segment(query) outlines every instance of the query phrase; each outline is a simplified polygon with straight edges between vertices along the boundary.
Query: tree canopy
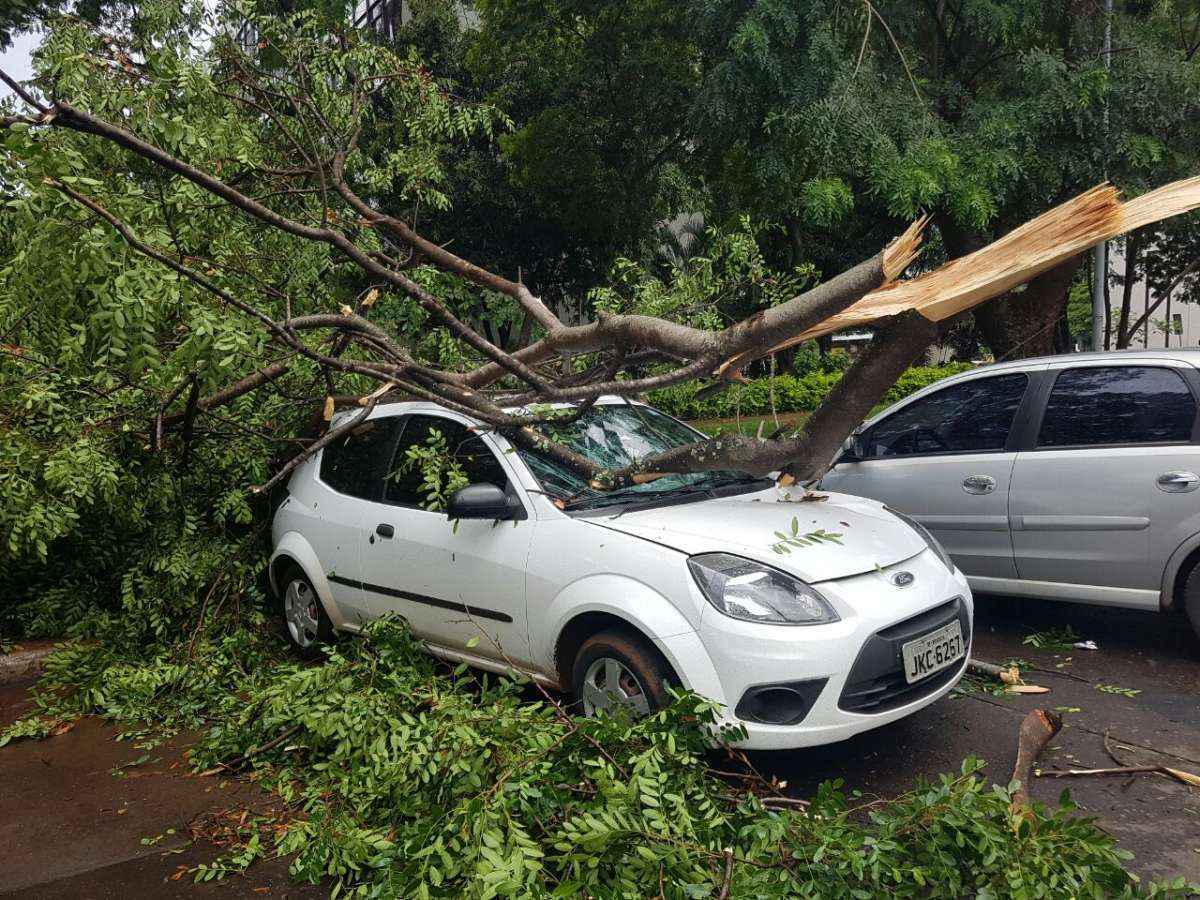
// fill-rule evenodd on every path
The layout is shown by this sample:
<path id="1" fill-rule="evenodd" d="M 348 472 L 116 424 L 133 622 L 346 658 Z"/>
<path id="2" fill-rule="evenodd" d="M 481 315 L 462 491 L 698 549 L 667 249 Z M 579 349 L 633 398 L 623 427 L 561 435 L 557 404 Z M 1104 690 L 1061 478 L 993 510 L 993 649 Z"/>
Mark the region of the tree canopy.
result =
<path id="1" fill-rule="evenodd" d="M 802 4 L 480 3 L 476 18 L 431 0 L 389 45 L 356 33 L 326 5 L 234 9 L 215 22 L 202 6 L 160 1 L 100 26 L 73 15 L 51 21 L 26 103 L 5 115 L 4 287 L 0 299 L 6 417 L 6 566 L 33 580 L 52 545 L 78 544 L 81 578 L 131 602 L 150 584 L 182 600 L 213 580 L 223 539 L 255 522 L 253 486 L 270 485 L 319 428 L 326 397 L 367 396 L 381 381 L 462 409 L 546 452 L 564 453 L 503 405 L 634 393 L 705 376 L 750 347 L 770 347 L 900 273 L 878 252 L 922 210 L 934 215 L 927 265 L 972 248 L 1108 173 L 1134 192 L 1194 169 L 1196 82 L 1193 7 L 1120 8 L 1111 71 L 1096 50 L 1097 24 L 1068 5 L 952 6 Z M 935 333 L 912 320 L 862 361 L 804 433 L 691 448 L 669 465 L 816 468 Z M 1078 266 L 1069 263 L 1042 276 L 1027 290 L 974 313 L 1000 353 L 1044 346 Z M 1136 236 L 1164 251 L 1144 259 L 1159 284 L 1190 278 L 1195 220 L 1185 218 Z M 121 565 L 85 564 L 94 552 Z M 1095 139 L 1106 117 L 1111 141 Z"/>

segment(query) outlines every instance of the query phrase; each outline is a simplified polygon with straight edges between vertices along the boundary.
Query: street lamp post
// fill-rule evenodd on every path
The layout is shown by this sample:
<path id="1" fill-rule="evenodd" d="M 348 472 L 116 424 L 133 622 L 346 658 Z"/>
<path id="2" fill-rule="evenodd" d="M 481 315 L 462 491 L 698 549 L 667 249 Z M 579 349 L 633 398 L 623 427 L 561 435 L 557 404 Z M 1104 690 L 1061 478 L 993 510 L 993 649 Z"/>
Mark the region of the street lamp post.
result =
<path id="1" fill-rule="evenodd" d="M 1105 325 L 1107 314 L 1104 289 L 1107 277 L 1107 242 L 1102 242 L 1093 249 L 1092 339 L 1092 350 L 1108 349 L 1104 342 Z M 1104 61 L 1106 69 L 1111 69 L 1112 23 L 1112 0 L 1105 0 L 1105 16 Z M 1103 140 L 1108 140 L 1108 108 L 1106 99 L 1103 117 L 1104 119 Z"/>

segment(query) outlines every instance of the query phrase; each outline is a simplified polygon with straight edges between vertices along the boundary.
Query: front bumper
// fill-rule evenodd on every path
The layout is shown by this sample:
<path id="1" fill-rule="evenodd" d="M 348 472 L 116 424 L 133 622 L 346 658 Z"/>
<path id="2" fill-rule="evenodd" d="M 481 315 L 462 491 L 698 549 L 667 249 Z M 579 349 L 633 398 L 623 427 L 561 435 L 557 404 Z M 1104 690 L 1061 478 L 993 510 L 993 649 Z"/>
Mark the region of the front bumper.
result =
<path id="1" fill-rule="evenodd" d="M 966 659 L 911 686 L 887 669 L 886 658 L 891 653 L 898 668 L 900 643 L 935 630 L 954 617 L 962 623 L 968 658 L 973 630 L 973 607 L 970 589 L 961 571 L 949 572 L 930 550 L 901 563 L 868 573 L 815 585 L 839 612 L 840 622 L 817 626 L 784 626 L 749 623 L 727 617 L 706 604 L 698 633 L 670 639 L 690 646 L 672 647 L 670 655 L 682 663 L 684 682 L 726 706 L 722 724 L 741 725 L 748 735 L 739 745 L 751 749 L 785 749 L 833 743 L 899 719 L 937 701 L 952 689 L 965 669 Z M 796 725 L 774 725 L 740 719 L 733 713 L 748 689 L 761 685 L 825 680 L 808 713 Z M 899 569 L 910 572 L 915 578 L 907 587 L 896 587 L 888 578 Z M 699 677 L 689 678 L 688 660 L 694 660 Z"/>

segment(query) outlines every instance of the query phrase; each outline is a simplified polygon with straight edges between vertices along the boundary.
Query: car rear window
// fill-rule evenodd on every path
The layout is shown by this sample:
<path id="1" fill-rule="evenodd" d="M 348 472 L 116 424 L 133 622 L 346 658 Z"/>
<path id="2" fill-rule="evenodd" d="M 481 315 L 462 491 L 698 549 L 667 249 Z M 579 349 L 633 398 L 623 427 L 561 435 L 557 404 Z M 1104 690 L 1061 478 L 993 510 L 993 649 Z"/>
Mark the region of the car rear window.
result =
<path id="1" fill-rule="evenodd" d="M 1169 368 L 1145 366 L 1103 366 L 1068 369 L 1059 374 L 1047 402 L 1038 439 L 1038 447 L 1083 446 L 1185 442 L 1190 440 L 1196 413 L 1196 403 L 1181 374 Z"/>

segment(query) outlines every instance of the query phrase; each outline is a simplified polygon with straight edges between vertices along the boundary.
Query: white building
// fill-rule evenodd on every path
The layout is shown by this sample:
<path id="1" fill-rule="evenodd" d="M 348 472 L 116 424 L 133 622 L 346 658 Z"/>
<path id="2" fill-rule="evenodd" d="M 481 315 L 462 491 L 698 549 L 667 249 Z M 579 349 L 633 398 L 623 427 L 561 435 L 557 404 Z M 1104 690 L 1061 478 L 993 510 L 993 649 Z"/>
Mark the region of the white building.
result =
<path id="1" fill-rule="evenodd" d="M 1160 304 L 1131 338 L 1129 347 L 1139 349 L 1170 347 L 1200 347 L 1200 310 L 1195 304 L 1180 302 L 1173 296 Z M 1143 317 L 1148 304 L 1153 305 L 1156 298 L 1151 296 L 1145 279 L 1139 279 L 1134 285 L 1131 298 L 1130 323 L 1136 322 Z M 1112 339 L 1115 345 L 1117 325 L 1120 315 L 1123 286 L 1111 285 L 1109 295 Z M 1109 248 L 1109 275 L 1123 273 L 1125 268 L 1124 247 L 1110 243 Z"/>

